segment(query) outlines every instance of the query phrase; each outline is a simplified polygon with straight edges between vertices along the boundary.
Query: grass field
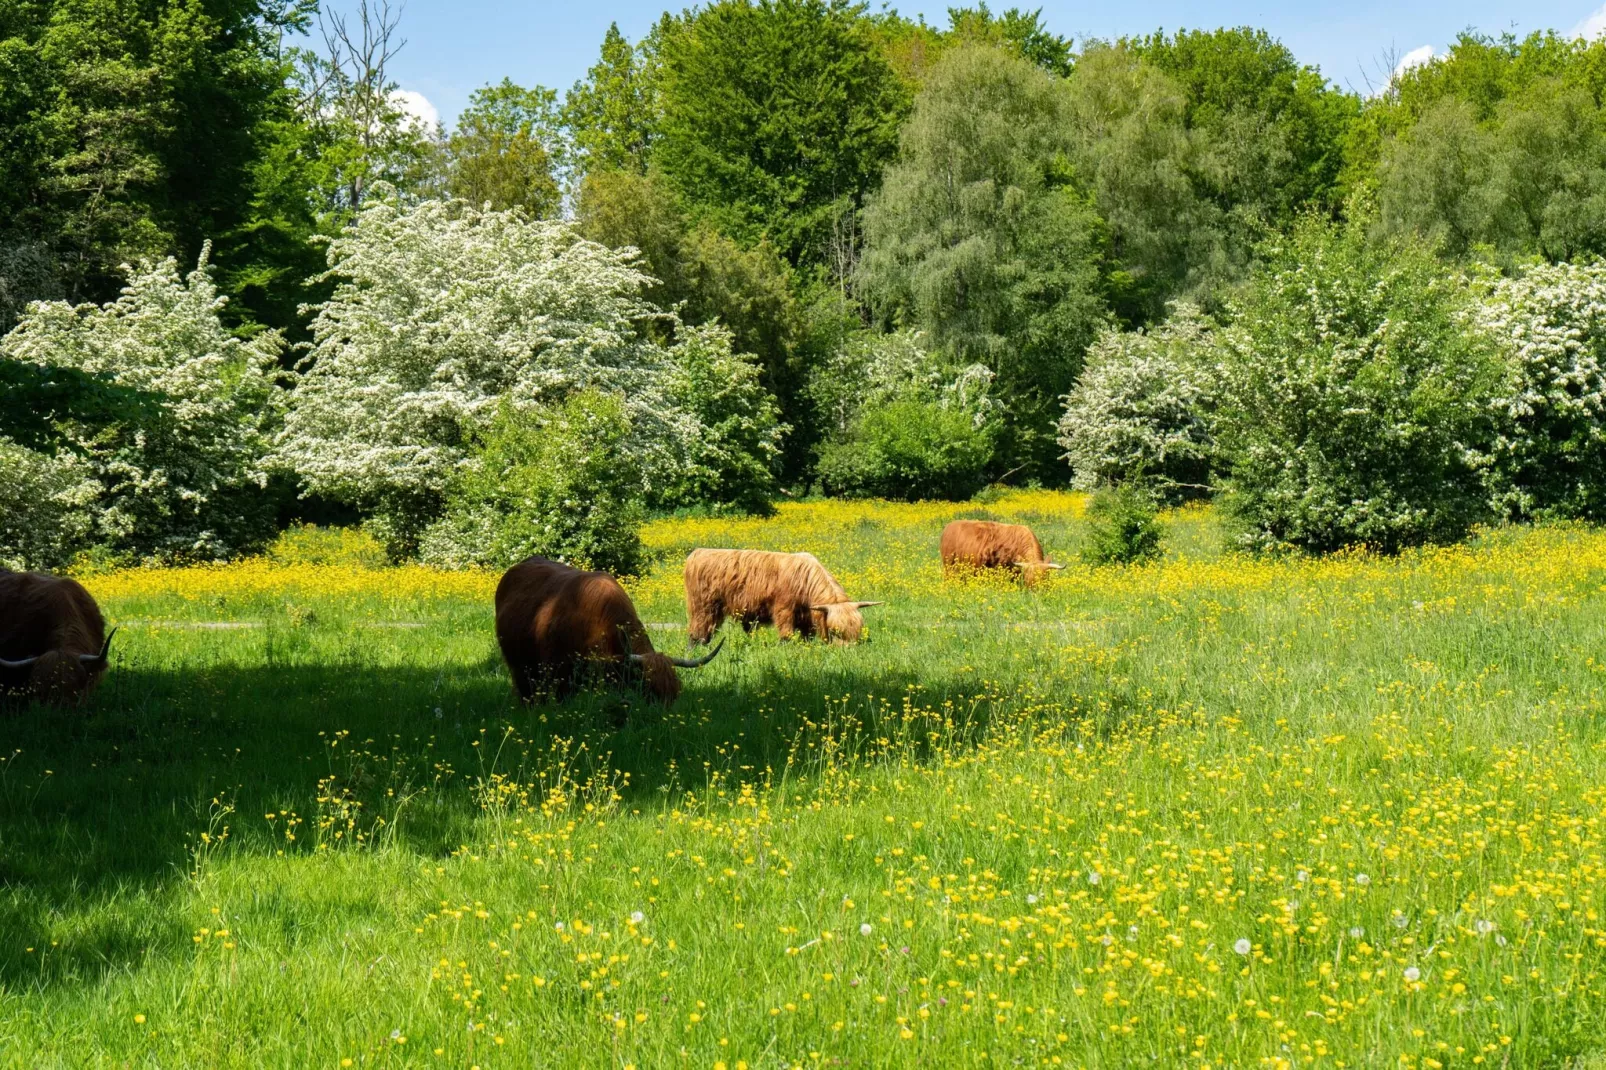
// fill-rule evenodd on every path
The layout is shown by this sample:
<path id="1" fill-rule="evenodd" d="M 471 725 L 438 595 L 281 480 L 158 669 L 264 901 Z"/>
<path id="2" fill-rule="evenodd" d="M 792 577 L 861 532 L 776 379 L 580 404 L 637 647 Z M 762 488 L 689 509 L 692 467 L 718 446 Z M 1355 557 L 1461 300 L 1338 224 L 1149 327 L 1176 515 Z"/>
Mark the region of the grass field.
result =
<path id="1" fill-rule="evenodd" d="M 0 723 L 0 1061 L 9 1066 L 311 1067 L 1250 1066 L 1606 1066 L 1606 731 L 1606 534 L 1571 526 L 1490 533 L 1470 545 L 1393 559 L 1245 560 L 1225 556 L 1208 510 L 1172 514 L 1169 559 L 1143 570 L 1069 568 L 1032 593 L 999 583 L 944 583 L 934 554 L 941 523 L 958 514 L 1028 520 L 1060 560 L 1072 560 L 1083 533 L 1079 498 L 1026 492 L 979 506 L 797 503 L 770 520 L 663 520 L 646 533 L 661 562 L 632 592 L 661 649 L 685 650 L 678 561 L 696 544 L 814 550 L 858 599 L 885 599 L 860 647 L 784 643 L 739 631 L 668 712 L 619 693 L 528 711 L 515 705 L 490 632 L 492 576 L 369 567 L 360 539 L 300 535 L 269 558 L 216 569 L 119 572 L 85 579 L 120 632 L 113 666 L 88 716 L 24 709 Z"/>

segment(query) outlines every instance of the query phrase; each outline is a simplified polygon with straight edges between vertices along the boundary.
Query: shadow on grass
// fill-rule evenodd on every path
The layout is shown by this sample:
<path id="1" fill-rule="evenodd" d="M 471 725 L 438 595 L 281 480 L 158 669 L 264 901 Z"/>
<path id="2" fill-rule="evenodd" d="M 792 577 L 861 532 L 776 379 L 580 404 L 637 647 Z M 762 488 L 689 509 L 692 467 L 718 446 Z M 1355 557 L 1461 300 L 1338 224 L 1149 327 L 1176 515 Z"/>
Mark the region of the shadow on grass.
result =
<path id="1" fill-rule="evenodd" d="M 577 783 L 597 773 L 621 789 L 626 807 L 654 805 L 665 790 L 702 787 L 712 769 L 757 781 L 768 767 L 779 776 L 798 733 L 831 717 L 831 695 L 896 696 L 919 684 L 915 675 L 813 643 L 780 652 L 755 642 L 718 672 L 690 682 L 679 703 L 667 710 L 628 690 L 586 692 L 562 704 L 525 707 L 515 701 L 504 670 L 493 658 L 426 668 L 356 664 L 204 665 L 184 668 L 114 667 L 84 712 L 15 705 L 0 711 L 0 985 L 89 983 L 110 971 L 134 968 L 148 956 L 186 954 L 191 934 L 156 906 L 181 892 L 198 858 L 213 850 L 201 838 L 227 836 L 228 850 L 271 855 L 379 842 L 438 859 L 472 838 L 484 797 L 478 789 L 494 772 L 524 784 L 560 766 Z M 860 736 L 878 730 L 873 703 L 857 721 Z M 127 901 L 144 897 L 152 908 L 130 910 Z"/>

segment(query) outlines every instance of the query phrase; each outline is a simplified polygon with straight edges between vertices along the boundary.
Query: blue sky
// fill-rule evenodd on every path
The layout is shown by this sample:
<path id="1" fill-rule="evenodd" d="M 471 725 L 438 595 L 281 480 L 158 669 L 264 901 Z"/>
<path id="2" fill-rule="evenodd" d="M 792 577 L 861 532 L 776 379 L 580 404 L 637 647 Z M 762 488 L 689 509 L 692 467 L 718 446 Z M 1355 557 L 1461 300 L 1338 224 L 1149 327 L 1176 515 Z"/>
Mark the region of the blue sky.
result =
<path id="1" fill-rule="evenodd" d="M 1056 32 L 1077 37 L 1109 37 L 1166 29 L 1251 25 L 1264 28 L 1283 41 L 1302 62 L 1316 65 L 1338 84 L 1365 91 L 1367 75 L 1376 84 L 1382 56 L 1442 51 L 1460 31 L 1469 27 L 1491 33 L 1551 28 L 1565 32 L 1606 27 L 1606 9 L 1600 0 L 1473 0 L 1424 2 L 1361 0 L 1321 4 L 1217 1 L 1209 2 L 1127 0 L 1123 3 L 1041 0 L 1045 22 Z M 405 0 L 401 30 L 408 43 L 393 64 L 401 88 L 421 96 L 449 123 L 476 87 L 508 77 L 522 85 L 539 84 L 566 90 L 595 60 L 602 37 L 612 20 L 634 41 L 667 5 L 661 0 L 587 0 L 579 3 L 503 0 Z M 893 4 L 901 13 L 945 25 L 948 2 Z M 994 11 L 1013 6 L 1014 0 L 993 0 Z M 325 0 L 337 10 L 350 6 L 351 0 Z"/>

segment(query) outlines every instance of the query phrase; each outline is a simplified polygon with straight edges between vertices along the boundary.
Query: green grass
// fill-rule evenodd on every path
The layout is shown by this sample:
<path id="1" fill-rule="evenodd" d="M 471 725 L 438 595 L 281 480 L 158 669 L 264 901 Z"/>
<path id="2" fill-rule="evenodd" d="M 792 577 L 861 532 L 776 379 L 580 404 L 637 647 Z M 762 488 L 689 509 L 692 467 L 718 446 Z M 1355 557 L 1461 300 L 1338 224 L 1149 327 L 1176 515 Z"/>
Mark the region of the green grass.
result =
<path id="1" fill-rule="evenodd" d="M 645 621 L 679 623 L 678 558 L 694 544 L 812 548 L 859 598 L 887 598 L 860 647 L 790 644 L 738 631 L 670 711 L 615 693 L 529 710 L 515 705 L 491 638 L 489 597 L 422 572 L 295 565 L 89 579 L 119 632 L 116 663 L 87 715 L 28 708 L 7 713 L 0 788 L 0 1058 L 7 1065 L 358 1066 L 1210 1065 L 1596 1066 L 1606 1025 L 1603 676 L 1606 535 L 1572 527 L 1496 533 L 1467 548 L 1394 559 L 1256 562 L 1227 559 L 1208 511 L 1169 515 L 1169 559 L 1145 570 L 1070 568 L 1033 593 L 993 582 L 943 583 L 934 556 L 942 520 L 979 510 L 1035 524 L 1054 558 L 1074 562 L 1083 527 L 1077 499 L 1038 493 L 971 507 L 799 504 L 769 521 L 676 520 L 648 532 L 661 564 L 634 589 Z M 662 628 L 658 645 L 679 652 L 683 633 Z"/>

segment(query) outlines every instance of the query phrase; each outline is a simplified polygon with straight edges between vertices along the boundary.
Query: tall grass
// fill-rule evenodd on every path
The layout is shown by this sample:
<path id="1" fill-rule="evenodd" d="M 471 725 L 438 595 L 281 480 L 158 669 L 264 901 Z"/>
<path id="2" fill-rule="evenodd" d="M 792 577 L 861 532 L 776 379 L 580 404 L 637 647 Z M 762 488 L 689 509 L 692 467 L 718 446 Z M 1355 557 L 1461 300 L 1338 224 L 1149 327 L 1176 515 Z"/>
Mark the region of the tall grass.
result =
<path id="1" fill-rule="evenodd" d="M 884 599 L 859 647 L 793 644 L 739 632 L 668 711 L 621 693 L 529 710 L 515 706 L 490 633 L 491 576 L 374 569 L 331 552 L 210 569 L 114 573 L 87 579 L 120 632 L 118 659 L 88 717 L 31 709 L 10 715 L 0 769 L 0 1050 L 8 1064 L 769 1067 L 789 1065 L 1561 1066 L 1597 1053 L 1606 1019 L 1603 859 L 1606 535 L 1569 526 L 1493 533 L 1470 545 L 1398 558 L 1224 559 L 1211 515 L 1198 507 L 1166 515 L 1168 559 L 1143 569 L 1070 568 L 1032 592 L 993 580 L 945 584 L 934 552 L 941 523 L 964 512 L 1032 523 L 1057 561 L 1074 561 L 1084 532 L 1081 498 L 1032 493 L 972 506 L 824 503 L 787 506 L 770 521 L 679 519 L 646 532 L 659 564 L 632 589 L 661 649 L 682 649 L 679 558 L 695 544 L 814 550 L 857 598 Z"/>

